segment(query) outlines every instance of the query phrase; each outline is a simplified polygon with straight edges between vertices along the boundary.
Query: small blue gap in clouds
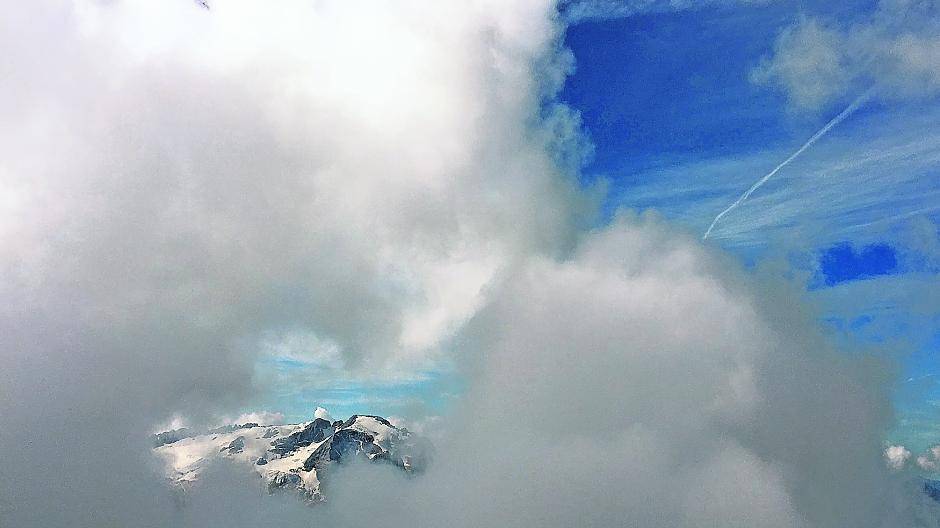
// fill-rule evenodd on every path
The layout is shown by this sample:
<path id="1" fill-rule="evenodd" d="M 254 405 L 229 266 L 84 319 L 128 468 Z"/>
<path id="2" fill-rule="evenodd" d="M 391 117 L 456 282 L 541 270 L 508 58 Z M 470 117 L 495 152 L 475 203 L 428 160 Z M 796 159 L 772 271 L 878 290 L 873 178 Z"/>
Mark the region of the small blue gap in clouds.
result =
<path id="1" fill-rule="evenodd" d="M 881 243 L 868 245 L 857 251 L 850 243 L 841 243 L 823 251 L 819 259 L 819 270 L 821 274 L 821 285 L 832 286 L 845 282 L 892 274 L 898 272 L 898 262 L 896 252 L 891 246 Z"/>

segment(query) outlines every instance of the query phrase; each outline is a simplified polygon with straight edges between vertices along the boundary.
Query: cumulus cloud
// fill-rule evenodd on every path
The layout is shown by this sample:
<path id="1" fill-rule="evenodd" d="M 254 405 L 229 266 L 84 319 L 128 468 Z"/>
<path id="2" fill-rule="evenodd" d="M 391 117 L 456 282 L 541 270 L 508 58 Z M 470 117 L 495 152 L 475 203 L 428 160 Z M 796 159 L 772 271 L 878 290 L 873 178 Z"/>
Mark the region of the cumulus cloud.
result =
<path id="1" fill-rule="evenodd" d="M 793 107 L 815 110 L 838 98 L 853 93 L 857 95 L 872 85 L 881 97 L 892 99 L 910 99 L 936 96 L 940 90 L 940 17 L 940 5 L 935 1 L 881 0 L 875 12 L 864 21 L 851 23 L 805 16 L 781 32 L 775 44 L 773 53 L 752 71 L 751 76 L 755 83 L 780 86 L 787 94 Z"/>
<path id="2" fill-rule="evenodd" d="M 934 472 L 940 471 L 940 446 L 934 446 L 925 453 L 917 457 L 916 462 L 918 466 L 925 471 Z"/>
<path id="3" fill-rule="evenodd" d="M 903 469 L 907 466 L 907 462 L 912 458 L 912 454 L 908 449 L 901 445 L 893 445 L 886 448 L 884 453 L 886 462 L 891 469 L 895 470 L 899 470 Z M 934 473 L 940 471 L 940 446 L 935 446 L 930 448 L 925 452 L 917 456 L 915 460 L 916 466 L 920 469 L 927 472 Z"/>
<path id="4" fill-rule="evenodd" d="M 475 373 L 474 383 L 449 425 L 449 434 L 438 442 L 440 455 L 425 476 L 408 482 L 354 468 L 336 481 L 331 500 L 313 515 L 337 526 L 355 526 L 363 517 L 380 516 L 389 526 L 621 526 L 626 522 L 644 526 L 917 526 L 929 521 L 929 503 L 883 465 L 879 432 L 890 414 L 884 404 L 880 366 L 850 359 L 827 346 L 788 287 L 759 286 L 687 236 L 675 233 L 655 218 L 623 216 L 610 227 L 584 236 L 573 252 L 563 259 L 534 256 L 522 265 L 458 337 L 467 370 Z M 355 499 L 365 494 L 371 498 L 366 506 Z"/>
<path id="5" fill-rule="evenodd" d="M 558 44 L 562 28 L 552 1 L 386 2 L 220 1 L 207 11 L 187 2 L 76 2 L 10 3 L 0 24 L 6 82 L 0 88 L 0 142 L 0 298 L 0 452 L 9 453 L 0 482 L 0 516 L 5 526 L 237 526 L 314 517 L 341 527 L 380 515 L 388 526 L 677 526 L 914 526 L 911 510 L 880 460 L 880 434 L 889 415 L 879 365 L 837 354 L 822 338 L 792 290 L 755 283 L 729 262 L 654 219 L 623 216 L 611 227 L 592 229 L 593 196 L 575 185 L 581 148 L 576 113 L 552 100 L 572 62 Z M 180 501 L 158 478 L 146 442 L 151 426 L 185 409 L 197 423 L 243 402 L 252 390 L 254 358 L 282 344 L 294 355 L 362 371 L 406 368 L 449 356 L 471 385 L 445 426 L 441 455 L 424 478 L 408 479 L 371 467 L 352 467 L 334 482 L 331 502 L 314 512 L 269 499 L 221 468 L 193 495 Z"/>
<path id="6" fill-rule="evenodd" d="M 592 200 L 579 191 L 570 165 L 577 163 L 576 115 L 560 106 L 543 107 L 570 67 L 570 57 L 556 50 L 560 30 L 549 2 L 381 3 L 218 1 L 208 11 L 188 1 L 5 2 L 0 38 L 5 54 L 0 109 L 0 298 L 0 399 L 6 425 L 0 432 L 0 448 L 22 452 L 0 483 L 3 524 L 26 526 L 170 525 L 158 512 L 172 509 L 172 498 L 150 472 L 145 438 L 153 426 L 185 411 L 193 424 L 207 424 L 222 411 L 242 407 L 253 391 L 254 359 L 274 342 L 316 342 L 315 357 L 337 358 L 347 370 L 372 373 L 434 362 L 443 341 L 471 316 L 502 269 L 529 252 L 559 253 L 569 245 Z M 58 508 L 40 507 L 53 496 Z"/>
<path id="7" fill-rule="evenodd" d="M 333 419 L 329 412 L 325 408 L 321 407 L 317 407 L 314 413 L 314 417 L 318 419 L 322 419 L 331 422 L 333 421 Z"/>
<path id="8" fill-rule="evenodd" d="M 353 368 L 368 361 L 370 371 L 389 364 L 425 360 L 448 334 L 475 311 L 482 289 L 506 263 L 531 250 L 557 251 L 568 243 L 582 205 L 573 182 L 558 170 L 547 144 L 566 152 L 555 123 L 572 116 L 556 110 L 550 131 L 538 124 L 541 96 L 554 90 L 566 64 L 550 64 L 557 31 L 546 7 L 534 4 L 496 10 L 484 1 L 463 7 L 378 6 L 371 8 L 299 2 L 267 7 L 248 2 L 219 2 L 209 13 L 183 1 L 156 6 L 148 2 L 39 4 L 62 28 L 8 22 L 5 47 L 14 51 L 12 91 L 31 84 L 35 93 L 6 93 L 4 138 L 3 189 L 14 197 L 4 209 L 4 293 L 40 318 L 67 311 L 103 328 L 102 340 L 139 332 L 129 343 L 96 344 L 94 355 L 147 355 L 147 346 L 174 351 L 174 361 L 138 366 L 181 374 L 172 390 L 186 392 L 187 377 L 218 369 L 198 390 L 224 393 L 242 382 L 251 352 L 273 342 L 301 342 L 311 356 L 336 358 Z M 530 75 L 537 64 L 546 75 Z"/>
<path id="9" fill-rule="evenodd" d="M 891 483 L 879 459 L 879 430 L 887 418 L 877 366 L 855 363 L 830 349 L 815 331 L 791 291 L 757 288 L 689 239 L 671 232 L 654 219 L 622 219 L 609 229 L 586 237 L 571 258 L 561 261 L 534 259 L 474 322 L 470 332 L 478 339 L 484 380 L 471 397 L 475 427 L 505 430 L 515 454 L 480 470 L 481 489 L 492 491 L 498 510 L 533 513 L 518 526 L 544 523 L 539 516 L 557 502 L 574 505 L 551 525 L 607 525 L 627 517 L 647 526 L 699 526 L 705 523 L 750 526 L 876 526 L 907 518 L 902 506 L 884 498 Z M 499 482 L 497 464 L 510 464 L 530 482 L 548 482 L 517 494 Z M 590 504 L 605 504 L 603 511 L 591 511 Z"/>
<path id="10" fill-rule="evenodd" d="M 889 467 L 894 470 L 900 470 L 904 468 L 907 462 L 912 456 L 911 452 L 902 445 L 893 445 L 887 447 L 884 452 L 885 459 Z M 918 458 L 918 463 L 920 462 L 920 458 Z"/>

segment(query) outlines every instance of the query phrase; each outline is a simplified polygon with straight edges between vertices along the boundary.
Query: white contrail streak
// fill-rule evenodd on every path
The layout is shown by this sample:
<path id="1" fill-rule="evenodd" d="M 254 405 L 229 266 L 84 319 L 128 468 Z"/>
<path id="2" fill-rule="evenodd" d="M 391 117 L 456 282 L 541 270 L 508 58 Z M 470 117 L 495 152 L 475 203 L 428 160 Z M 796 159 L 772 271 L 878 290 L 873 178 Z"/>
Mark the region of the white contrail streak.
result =
<path id="1" fill-rule="evenodd" d="M 703 236 L 701 240 L 705 241 L 719 220 L 743 202 L 755 191 L 782 169 L 799 156 L 834 127 L 840 123 L 852 114 L 870 98 L 872 91 L 870 90 L 860 96 L 844 110 L 830 121 L 821 129 L 817 132 L 795 152 L 771 171 L 755 183 L 734 202 L 715 217 Z"/>
<path id="2" fill-rule="evenodd" d="M 918 381 L 929 378 L 937 376 L 939 374 L 933 373 L 935 374 L 930 374 L 924 375 L 917 377 L 911 377 L 904 382 L 907 383 L 914 381 Z"/>

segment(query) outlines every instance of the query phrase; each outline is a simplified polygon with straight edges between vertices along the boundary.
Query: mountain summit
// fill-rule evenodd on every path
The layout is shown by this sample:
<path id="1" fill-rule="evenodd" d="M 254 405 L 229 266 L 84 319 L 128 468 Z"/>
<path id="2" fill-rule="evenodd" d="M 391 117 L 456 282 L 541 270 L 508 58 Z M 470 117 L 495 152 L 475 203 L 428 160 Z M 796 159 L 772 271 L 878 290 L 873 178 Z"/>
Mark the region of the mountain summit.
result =
<path id="1" fill-rule="evenodd" d="M 254 471 L 263 479 L 269 492 L 287 490 L 296 492 L 310 502 L 324 501 L 320 479 L 330 471 L 331 466 L 357 460 L 394 465 L 409 473 L 421 472 L 430 461 L 433 449 L 429 442 L 379 416 L 355 415 L 346 420 L 328 421 L 329 414 L 319 408 L 315 420 L 298 424 L 276 425 L 243 424 L 214 429 L 202 434 L 195 434 L 188 430 L 169 431 L 154 435 L 154 454 L 164 461 L 168 480 L 186 490 L 196 483 L 211 462 L 226 460 Z"/>

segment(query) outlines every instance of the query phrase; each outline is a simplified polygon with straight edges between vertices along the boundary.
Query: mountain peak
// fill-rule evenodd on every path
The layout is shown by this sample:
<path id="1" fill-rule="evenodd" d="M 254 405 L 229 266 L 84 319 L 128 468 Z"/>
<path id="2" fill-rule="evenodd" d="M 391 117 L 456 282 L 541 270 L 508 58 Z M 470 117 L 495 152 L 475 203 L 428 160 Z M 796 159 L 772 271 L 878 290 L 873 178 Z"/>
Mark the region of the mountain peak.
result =
<path id="1" fill-rule="evenodd" d="M 154 435 L 154 454 L 165 462 L 167 480 L 185 489 L 196 485 L 208 465 L 215 460 L 224 459 L 255 473 L 266 482 L 268 491 L 295 490 L 306 500 L 317 502 L 324 500 L 320 477 L 334 465 L 356 460 L 394 465 L 407 472 L 422 471 L 430 460 L 433 450 L 429 442 L 379 416 L 371 415 L 354 415 L 344 421 L 331 421 L 326 409 L 318 408 L 313 421 L 296 424 L 262 426 L 255 423 L 218 428 L 203 434 L 193 434 L 188 430 L 170 431 Z"/>

